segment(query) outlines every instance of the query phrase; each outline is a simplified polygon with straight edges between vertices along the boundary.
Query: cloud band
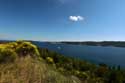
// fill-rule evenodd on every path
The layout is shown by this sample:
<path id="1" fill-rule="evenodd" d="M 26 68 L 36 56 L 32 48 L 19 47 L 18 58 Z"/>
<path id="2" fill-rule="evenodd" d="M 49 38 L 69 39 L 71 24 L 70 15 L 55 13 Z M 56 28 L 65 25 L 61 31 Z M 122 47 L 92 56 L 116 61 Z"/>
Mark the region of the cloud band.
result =
<path id="1" fill-rule="evenodd" d="M 79 21 L 83 21 L 84 19 L 84 17 L 80 16 L 69 16 L 69 20 L 72 21 L 76 22 Z"/>

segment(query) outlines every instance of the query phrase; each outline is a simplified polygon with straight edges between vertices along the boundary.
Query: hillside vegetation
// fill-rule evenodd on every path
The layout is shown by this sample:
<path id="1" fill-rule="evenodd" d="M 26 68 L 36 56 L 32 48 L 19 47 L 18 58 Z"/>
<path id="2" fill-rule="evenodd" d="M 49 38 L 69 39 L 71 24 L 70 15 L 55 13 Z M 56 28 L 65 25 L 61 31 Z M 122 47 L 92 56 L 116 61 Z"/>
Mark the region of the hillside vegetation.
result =
<path id="1" fill-rule="evenodd" d="M 13 42 L 4 44 L 0 44 L 0 83 L 80 83 L 80 81 L 77 77 L 73 76 L 65 76 L 63 75 L 59 72 L 53 66 L 49 65 L 41 58 L 38 50 L 37 47 L 29 42 L 19 41 L 15 42 Z"/>
<path id="2" fill-rule="evenodd" d="M 70 57 L 66 57 L 57 53 L 44 48 L 39 48 L 35 45 L 31 44 L 33 43 L 22 41 L 15 41 L 17 42 L 12 42 L 8 43 L 0 44 L 0 83 L 125 83 L 125 71 L 118 66 L 118 67 L 112 66 L 114 67 L 108 67 L 107 65 L 103 64 L 101 64 L 98 66 L 88 62 L 77 59 L 72 58 Z"/>

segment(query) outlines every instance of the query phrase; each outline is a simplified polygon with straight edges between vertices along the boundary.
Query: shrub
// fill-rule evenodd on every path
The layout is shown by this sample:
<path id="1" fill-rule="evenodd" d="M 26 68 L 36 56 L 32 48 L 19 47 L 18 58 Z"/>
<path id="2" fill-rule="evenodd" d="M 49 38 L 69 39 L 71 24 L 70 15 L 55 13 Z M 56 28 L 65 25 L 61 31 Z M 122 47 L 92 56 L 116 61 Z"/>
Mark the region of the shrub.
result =
<path id="1" fill-rule="evenodd" d="M 89 78 L 89 75 L 85 72 L 80 72 L 77 76 L 82 79 L 85 80 Z"/>
<path id="2" fill-rule="evenodd" d="M 40 56 L 39 52 L 37 48 L 38 47 L 29 42 L 22 42 L 24 41 L 20 42 L 22 41 L 18 42 L 20 41 L 16 42 L 18 43 L 18 45 L 16 49 L 16 52 L 21 56 L 27 56 L 28 55 L 33 56 L 37 57 L 35 56 L 39 57 Z"/>
<path id="3" fill-rule="evenodd" d="M 38 47 L 29 42 L 22 41 L 18 41 L 16 42 L 11 42 L 4 44 L 0 44 L 0 62 L 5 62 L 9 61 L 7 62 L 14 61 L 18 54 L 18 56 L 25 56 L 29 55 L 33 57 L 34 59 L 34 57 L 39 59 L 40 60 L 41 60 L 39 52 L 37 48 Z"/>
<path id="4" fill-rule="evenodd" d="M 106 66 L 102 66 L 101 64 L 101 66 L 97 68 L 96 72 L 95 72 L 98 77 L 102 77 L 108 72 L 108 68 Z"/>
<path id="5" fill-rule="evenodd" d="M 49 57 L 46 58 L 46 59 L 48 63 L 54 63 L 53 58 Z"/>
<path id="6" fill-rule="evenodd" d="M 18 45 L 17 42 L 11 42 L 7 44 L 7 48 L 16 49 L 17 45 Z"/>
<path id="7" fill-rule="evenodd" d="M 14 50 L 9 49 L 5 48 L 7 49 L 2 48 L 4 49 L 0 49 L 0 63 L 7 62 L 11 62 L 15 61 L 15 60 L 17 56 L 16 52 L 12 51 Z"/>

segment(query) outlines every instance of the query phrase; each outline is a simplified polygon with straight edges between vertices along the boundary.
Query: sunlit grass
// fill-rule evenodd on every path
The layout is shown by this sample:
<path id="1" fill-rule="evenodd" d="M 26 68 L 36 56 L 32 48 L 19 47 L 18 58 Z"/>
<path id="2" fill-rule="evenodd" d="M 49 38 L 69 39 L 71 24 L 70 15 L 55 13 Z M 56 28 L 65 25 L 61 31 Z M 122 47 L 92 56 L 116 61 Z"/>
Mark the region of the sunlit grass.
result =
<path id="1" fill-rule="evenodd" d="M 80 82 L 77 78 L 73 79 L 71 78 L 73 77 L 66 77 L 62 75 L 53 68 L 52 67 L 47 65 L 44 61 L 39 61 L 34 59 L 29 56 L 28 56 L 24 58 L 18 58 L 15 60 L 16 61 L 12 63 L 0 64 L 0 83 L 80 83 Z"/>

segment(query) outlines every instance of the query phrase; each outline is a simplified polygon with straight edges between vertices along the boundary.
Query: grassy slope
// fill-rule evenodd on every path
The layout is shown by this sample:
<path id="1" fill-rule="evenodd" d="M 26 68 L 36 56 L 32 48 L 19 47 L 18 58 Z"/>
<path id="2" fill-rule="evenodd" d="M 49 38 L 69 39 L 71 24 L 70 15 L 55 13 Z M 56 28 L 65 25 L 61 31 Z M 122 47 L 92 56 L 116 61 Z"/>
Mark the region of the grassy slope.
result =
<path id="1" fill-rule="evenodd" d="M 50 65 L 45 61 L 41 58 L 39 56 L 39 51 L 38 53 L 37 47 L 29 42 L 17 41 L 19 42 L 14 42 L 10 43 L 0 44 L 0 83 L 80 83 L 80 81 L 74 76 L 70 76 L 72 75 L 65 76 L 58 72 L 54 65 Z M 38 60 L 39 58 L 41 59 L 39 60 Z M 11 59 L 13 60 L 10 60 Z"/>
<path id="2" fill-rule="evenodd" d="M 58 72 L 52 67 L 47 65 L 44 61 L 40 62 L 42 61 L 38 61 L 33 59 L 29 56 L 28 57 L 22 58 L 20 58 L 16 59 L 16 61 L 12 63 L 0 64 L 0 83 L 80 83 L 80 81 L 76 78 L 72 76 L 71 77 L 67 77 L 62 75 Z"/>

